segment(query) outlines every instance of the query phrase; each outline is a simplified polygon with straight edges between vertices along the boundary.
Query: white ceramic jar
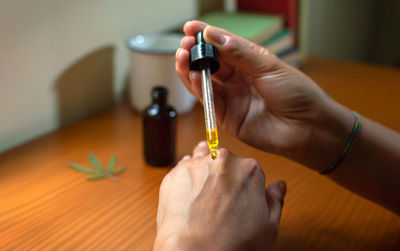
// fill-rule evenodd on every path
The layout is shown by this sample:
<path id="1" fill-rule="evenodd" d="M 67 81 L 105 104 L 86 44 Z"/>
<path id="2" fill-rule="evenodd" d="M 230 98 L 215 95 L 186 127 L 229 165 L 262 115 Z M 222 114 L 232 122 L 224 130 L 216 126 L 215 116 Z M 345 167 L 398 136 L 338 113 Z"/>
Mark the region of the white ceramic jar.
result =
<path id="1" fill-rule="evenodd" d="M 151 93 L 152 87 L 161 85 L 167 87 L 169 92 L 169 96 L 168 103 L 174 107 L 178 113 L 185 113 L 191 110 L 195 102 L 195 97 L 189 93 L 180 80 L 175 70 L 175 55 L 176 51 L 180 46 L 180 41 L 184 35 L 169 33 L 154 33 L 148 34 L 138 35 L 127 40 L 127 46 L 131 52 L 131 69 L 129 92 L 130 102 L 135 109 L 140 112 L 151 103 Z"/>

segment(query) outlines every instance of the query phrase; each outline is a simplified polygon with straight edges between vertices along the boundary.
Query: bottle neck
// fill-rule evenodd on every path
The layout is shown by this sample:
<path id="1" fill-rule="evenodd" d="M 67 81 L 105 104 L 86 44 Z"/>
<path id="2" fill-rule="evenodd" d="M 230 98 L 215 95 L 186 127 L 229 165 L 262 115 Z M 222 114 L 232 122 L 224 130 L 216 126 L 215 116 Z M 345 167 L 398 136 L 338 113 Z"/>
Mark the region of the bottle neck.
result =
<path id="1" fill-rule="evenodd" d="M 158 98 L 153 98 L 153 104 L 158 104 L 160 106 L 165 106 L 166 104 L 166 97 L 156 97 Z"/>

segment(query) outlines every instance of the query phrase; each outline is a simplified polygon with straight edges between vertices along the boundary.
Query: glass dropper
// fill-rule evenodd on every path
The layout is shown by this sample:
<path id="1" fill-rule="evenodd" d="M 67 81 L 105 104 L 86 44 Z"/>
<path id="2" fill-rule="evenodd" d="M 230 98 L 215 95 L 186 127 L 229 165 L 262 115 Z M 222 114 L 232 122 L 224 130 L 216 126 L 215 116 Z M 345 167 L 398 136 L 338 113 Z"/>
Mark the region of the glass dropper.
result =
<path id="1" fill-rule="evenodd" d="M 202 71 L 202 88 L 203 102 L 205 119 L 206 129 L 206 136 L 212 159 L 216 159 L 217 157 L 218 137 L 216 120 L 213 95 L 212 82 L 211 77 L 210 70 L 211 69 L 207 68 Z"/>
<path id="2" fill-rule="evenodd" d="M 203 32 L 196 33 L 196 45 L 191 48 L 190 69 L 193 70 L 201 71 L 202 77 L 202 91 L 204 111 L 206 130 L 206 137 L 207 141 L 210 151 L 212 159 L 216 160 L 217 156 L 217 148 L 219 143 L 218 138 L 217 127 L 213 95 L 212 83 L 211 74 L 216 72 L 219 68 L 218 53 L 215 47 L 210 44 L 206 43 L 203 37 Z"/>

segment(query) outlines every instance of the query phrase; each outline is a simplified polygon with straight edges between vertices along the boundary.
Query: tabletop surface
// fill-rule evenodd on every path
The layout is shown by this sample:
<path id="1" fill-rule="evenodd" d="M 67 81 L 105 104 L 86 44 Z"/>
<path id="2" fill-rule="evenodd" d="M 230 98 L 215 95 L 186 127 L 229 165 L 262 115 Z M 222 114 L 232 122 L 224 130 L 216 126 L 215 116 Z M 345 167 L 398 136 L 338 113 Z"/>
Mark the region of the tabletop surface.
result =
<path id="1" fill-rule="evenodd" d="M 61 129 L 0 155 L 0 250 L 151 250 L 156 233 L 156 215 L 159 185 L 170 168 L 154 168 L 146 165 L 142 156 L 142 132 L 141 117 L 126 104 L 122 104 L 70 126 Z M 220 131 L 220 145 L 243 157 L 252 157 L 258 160 L 265 173 L 268 184 L 279 178 L 287 181 L 288 191 L 285 200 L 279 237 L 275 249 L 280 250 L 396 250 L 400 250 L 400 218 L 389 211 L 346 190 L 328 179 L 300 165 L 280 157 L 256 150 L 238 141 L 225 132 Z M 301 69 L 317 82 L 328 94 L 341 103 L 395 130 L 400 131 L 400 118 L 398 111 L 400 107 L 400 71 L 391 69 L 342 61 L 312 58 Z M 192 112 L 178 117 L 177 144 L 177 158 L 190 153 L 196 143 L 205 137 L 202 107 L 198 103 Z M 85 175 L 70 168 L 68 163 L 72 161 L 88 167 L 88 152 L 93 152 L 103 164 L 114 154 L 118 157 L 117 167 L 126 166 L 126 171 L 115 180 L 109 179 L 88 182 Z"/>

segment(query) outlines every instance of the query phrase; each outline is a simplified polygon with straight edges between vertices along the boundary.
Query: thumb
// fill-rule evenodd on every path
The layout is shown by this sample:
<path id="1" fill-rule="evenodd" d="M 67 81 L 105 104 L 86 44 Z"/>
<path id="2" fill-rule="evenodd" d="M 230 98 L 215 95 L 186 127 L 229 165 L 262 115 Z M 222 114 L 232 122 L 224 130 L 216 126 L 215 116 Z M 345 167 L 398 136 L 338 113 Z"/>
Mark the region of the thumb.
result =
<path id="1" fill-rule="evenodd" d="M 270 214 L 270 219 L 278 225 L 280 221 L 282 208 L 283 206 L 284 197 L 286 193 L 286 183 L 283 181 L 276 181 L 274 182 L 268 186 L 265 192 Z"/>
<path id="2" fill-rule="evenodd" d="M 225 30 L 213 26 L 207 25 L 203 33 L 205 41 L 215 46 L 218 50 L 221 60 L 249 74 L 255 75 L 265 73 L 274 70 L 278 67 L 280 60 L 266 49 L 250 41 L 233 34 Z"/>

